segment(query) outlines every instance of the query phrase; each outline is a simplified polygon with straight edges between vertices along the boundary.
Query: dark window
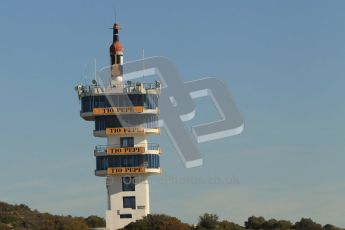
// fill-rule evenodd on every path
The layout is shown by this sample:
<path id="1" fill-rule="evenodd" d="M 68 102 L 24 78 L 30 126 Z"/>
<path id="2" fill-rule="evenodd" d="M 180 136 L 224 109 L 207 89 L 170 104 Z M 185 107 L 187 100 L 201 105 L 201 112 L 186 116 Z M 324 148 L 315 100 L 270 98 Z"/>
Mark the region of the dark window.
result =
<path id="1" fill-rule="evenodd" d="M 120 218 L 132 218 L 132 214 L 120 214 Z"/>
<path id="2" fill-rule="evenodd" d="M 140 155 L 134 155 L 126 156 L 128 155 L 108 156 L 97 156 L 96 159 L 96 163 L 97 170 L 105 170 L 109 167 L 142 167 L 155 168 L 159 168 L 160 166 L 160 156 L 157 154 L 142 154 Z"/>
<path id="3" fill-rule="evenodd" d="M 105 95 L 95 96 L 88 96 L 82 97 L 81 101 L 82 107 L 81 105 L 82 112 L 92 112 L 93 108 L 105 108 L 110 107 L 133 106 L 144 106 L 145 108 L 154 109 L 158 106 L 158 95 L 152 94 L 131 94 L 127 95 L 111 95 L 103 96 Z"/>
<path id="4" fill-rule="evenodd" d="M 121 64 L 121 56 L 123 55 L 116 55 L 116 56 L 117 63 L 115 64 Z"/>
<path id="5" fill-rule="evenodd" d="M 96 160 L 96 169 L 99 170 L 106 170 L 108 167 L 108 159 L 106 157 L 102 156 L 101 157 L 97 157 Z"/>
<path id="6" fill-rule="evenodd" d="M 135 191 L 135 177 L 131 177 L 127 176 L 126 177 L 122 177 L 122 191 Z"/>
<path id="7" fill-rule="evenodd" d="M 121 147 L 133 147 L 134 145 L 134 137 L 121 137 L 120 139 L 120 143 Z"/>
<path id="8" fill-rule="evenodd" d="M 123 208 L 130 208 L 135 209 L 136 207 L 136 201 L 135 196 L 130 196 L 126 197 L 123 197 Z"/>

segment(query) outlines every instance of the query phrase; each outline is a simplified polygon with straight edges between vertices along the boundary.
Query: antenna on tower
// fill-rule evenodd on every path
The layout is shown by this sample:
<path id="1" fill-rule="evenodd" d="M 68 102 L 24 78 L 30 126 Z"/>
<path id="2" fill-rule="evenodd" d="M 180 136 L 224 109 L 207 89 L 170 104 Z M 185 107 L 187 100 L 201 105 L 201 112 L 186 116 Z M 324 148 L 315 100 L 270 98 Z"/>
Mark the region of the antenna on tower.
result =
<path id="1" fill-rule="evenodd" d="M 117 23 L 117 14 L 115 6 L 114 8 L 114 15 L 115 23 Z"/>
<path id="2" fill-rule="evenodd" d="M 145 51 L 143 47 L 142 52 L 142 63 L 143 77 L 145 77 L 145 64 L 144 60 L 145 56 Z"/>
<path id="3" fill-rule="evenodd" d="M 94 79 L 96 82 L 97 78 L 97 66 L 96 57 L 94 60 Z"/>

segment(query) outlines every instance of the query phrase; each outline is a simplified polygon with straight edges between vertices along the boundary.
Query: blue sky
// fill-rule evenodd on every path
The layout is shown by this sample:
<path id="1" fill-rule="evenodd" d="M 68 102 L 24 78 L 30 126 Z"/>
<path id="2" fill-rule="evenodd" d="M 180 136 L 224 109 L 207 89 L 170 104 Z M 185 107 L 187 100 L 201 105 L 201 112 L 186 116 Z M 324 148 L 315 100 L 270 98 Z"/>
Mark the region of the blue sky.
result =
<path id="1" fill-rule="evenodd" d="M 245 132 L 238 136 L 199 145 L 205 161 L 202 167 L 186 170 L 164 134 L 156 140 L 162 143 L 165 153 L 161 160 L 165 174 L 151 178 L 151 196 L 152 212 L 173 215 L 193 224 L 202 212 L 215 212 L 221 217 L 241 223 L 250 215 L 262 215 L 267 218 L 289 219 L 295 221 L 303 217 L 310 217 L 323 224 L 330 223 L 344 227 L 345 187 L 344 160 L 345 144 L 345 75 L 345 26 L 345 1 L 242 1 L 170 1 L 96 1 L 86 0 L 66 1 L 20 1 L 1 1 L 0 8 L 0 50 L 1 102 L 0 200 L 15 203 L 25 203 L 33 208 L 58 214 L 86 215 L 95 214 L 103 216 L 106 208 L 105 181 L 92 175 L 95 165 L 92 151 L 95 145 L 103 141 L 92 136 L 93 125 L 79 118 L 79 102 L 73 88 L 86 74 L 91 80 L 93 58 L 97 59 L 99 67 L 108 65 L 108 49 L 111 39 L 110 27 L 113 22 L 115 6 L 119 22 L 122 26 L 121 39 L 125 49 L 125 61 L 139 59 L 144 47 L 146 56 L 166 56 L 173 61 L 186 81 L 208 76 L 218 77 L 226 83 L 246 121 Z M 208 120 L 204 112 L 213 106 L 209 101 L 197 100 L 199 110 L 197 120 Z M 168 182 L 173 176 L 178 182 Z"/>

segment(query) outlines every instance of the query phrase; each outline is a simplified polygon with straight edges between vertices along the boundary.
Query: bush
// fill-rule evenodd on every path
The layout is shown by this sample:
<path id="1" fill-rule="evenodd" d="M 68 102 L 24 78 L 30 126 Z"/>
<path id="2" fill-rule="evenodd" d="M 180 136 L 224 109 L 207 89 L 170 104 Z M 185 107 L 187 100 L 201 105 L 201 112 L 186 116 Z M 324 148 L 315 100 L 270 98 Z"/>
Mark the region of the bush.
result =
<path id="1" fill-rule="evenodd" d="M 140 220 L 131 223 L 123 228 L 123 229 L 128 230 L 190 230 L 194 228 L 189 225 L 184 223 L 183 223 L 175 217 L 171 217 L 166 215 L 159 215 L 155 214 L 157 215 L 149 215 Z"/>
<path id="2" fill-rule="evenodd" d="M 199 217 L 199 221 L 197 226 L 196 229 L 207 229 L 211 230 L 215 229 L 219 229 L 219 224 L 218 220 L 219 218 L 216 214 L 212 214 L 206 213 L 204 215 L 200 216 Z"/>
<path id="3" fill-rule="evenodd" d="M 322 229 L 321 225 L 314 222 L 310 219 L 304 218 L 303 217 L 300 221 L 295 223 L 294 228 L 297 230 L 307 230 L 305 229 L 312 230 L 322 230 Z"/>
<path id="4" fill-rule="evenodd" d="M 266 220 L 262 217 L 258 217 L 252 216 L 247 219 L 249 220 L 245 222 L 245 228 L 248 229 L 264 229 L 266 222 Z"/>
<path id="5" fill-rule="evenodd" d="M 92 215 L 90 216 L 86 218 L 85 217 L 85 221 L 88 227 L 91 228 L 98 228 L 105 227 L 106 225 L 106 223 L 104 219 L 94 215 Z"/>

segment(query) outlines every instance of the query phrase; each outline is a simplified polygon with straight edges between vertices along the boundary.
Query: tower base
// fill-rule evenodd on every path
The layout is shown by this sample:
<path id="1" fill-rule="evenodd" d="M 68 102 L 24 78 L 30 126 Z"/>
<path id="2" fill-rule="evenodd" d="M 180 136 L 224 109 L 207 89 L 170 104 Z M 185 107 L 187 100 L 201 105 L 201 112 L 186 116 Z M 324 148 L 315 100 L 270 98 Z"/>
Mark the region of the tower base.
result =
<path id="1" fill-rule="evenodd" d="M 108 202 L 108 209 L 106 212 L 106 230 L 116 230 L 120 229 L 124 227 L 130 223 L 135 221 L 141 219 L 149 214 L 150 210 L 149 203 L 149 190 L 148 175 L 118 175 L 114 176 L 109 176 L 107 180 Z"/>

